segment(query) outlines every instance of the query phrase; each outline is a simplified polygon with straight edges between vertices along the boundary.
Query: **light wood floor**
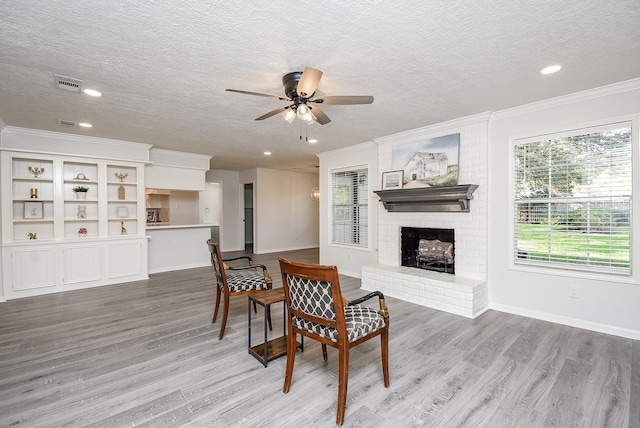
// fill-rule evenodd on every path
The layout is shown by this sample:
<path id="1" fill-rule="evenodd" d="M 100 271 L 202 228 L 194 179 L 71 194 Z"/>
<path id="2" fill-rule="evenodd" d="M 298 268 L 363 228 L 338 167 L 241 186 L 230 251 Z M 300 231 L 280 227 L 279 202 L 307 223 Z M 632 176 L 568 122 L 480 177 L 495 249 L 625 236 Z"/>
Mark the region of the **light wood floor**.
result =
<path id="1" fill-rule="evenodd" d="M 221 427 L 334 427 L 337 395 L 337 353 L 330 347 L 328 363 L 322 361 L 320 345 L 307 339 L 304 352 L 297 354 L 291 393 L 283 395 L 284 357 L 263 366 L 247 352 L 247 298 L 233 299 L 225 339 L 217 341 L 219 322 L 211 325 L 214 291 L 210 267 L 152 275 L 151 280 L 10 301 L 0 304 L 0 426 L 40 427 L 123 427 L 138 426 L 157 427 L 200 426 Z M 390 389 L 383 388 L 378 339 L 359 346 L 351 352 L 348 396 L 344 426 L 409 427 L 640 427 L 640 342 L 493 311 L 472 320 L 390 298 Z M 282 286 L 277 261 L 279 255 L 299 261 L 317 262 L 317 249 L 257 256 L 254 261 L 268 265 L 276 287 Z M 341 277 L 347 299 L 361 295 L 358 279 Z M 254 338 L 261 338 L 262 313 L 260 307 L 253 316 Z M 281 333 L 282 306 L 273 307 L 274 332 Z"/>

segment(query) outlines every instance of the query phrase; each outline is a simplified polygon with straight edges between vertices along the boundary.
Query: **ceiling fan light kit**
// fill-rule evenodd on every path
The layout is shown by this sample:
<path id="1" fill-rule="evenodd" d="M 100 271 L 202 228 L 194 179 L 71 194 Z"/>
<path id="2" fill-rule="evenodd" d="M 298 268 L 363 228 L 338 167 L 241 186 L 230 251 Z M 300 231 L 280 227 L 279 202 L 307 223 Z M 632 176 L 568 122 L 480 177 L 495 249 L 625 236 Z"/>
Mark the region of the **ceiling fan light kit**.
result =
<path id="1" fill-rule="evenodd" d="M 288 123 L 292 123 L 295 118 L 297 117 L 296 112 L 292 109 L 290 108 L 281 113 L 283 116 Z"/>
<path id="2" fill-rule="evenodd" d="M 309 103 L 332 105 L 346 105 L 369 104 L 373 103 L 373 96 L 330 96 L 319 98 L 313 98 L 323 73 L 319 70 L 308 67 L 302 72 L 298 71 L 285 74 L 282 78 L 284 90 L 286 97 L 233 89 L 226 89 L 226 91 L 270 98 L 274 98 L 292 103 L 275 109 L 255 119 L 256 120 L 263 120 L 280 113 L 290 124 L 297 117 L 302 121 L 308 124 L 315 122 L 324 125 L 332 121 L 318 106 L 310 106 Z"/>

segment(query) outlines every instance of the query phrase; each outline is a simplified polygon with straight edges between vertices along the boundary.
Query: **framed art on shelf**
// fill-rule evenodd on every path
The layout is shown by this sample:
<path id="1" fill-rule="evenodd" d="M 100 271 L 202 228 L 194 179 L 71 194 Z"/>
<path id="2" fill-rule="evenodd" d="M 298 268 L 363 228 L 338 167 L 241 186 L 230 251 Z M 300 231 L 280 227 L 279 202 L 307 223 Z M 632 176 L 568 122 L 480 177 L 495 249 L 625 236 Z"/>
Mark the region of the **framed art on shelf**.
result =
<path id="1" fill-rule="evenodd" d="M 152 223 L 159 222 L 159 213 L 157 209 L 147 209 L 147 223 Z"/>
<path id="2" fill-rule="evenodd" d="M 23 217 L 25 219 L 43 219 L 43 202 L 24 202 L 24 206 Z"/>
<path id="3" fill-rule="evenodd" d="M 401 189 L 403 184 L 403 170 L 383 172 L 382 177 L 382 190 L 388 190 Z"/>

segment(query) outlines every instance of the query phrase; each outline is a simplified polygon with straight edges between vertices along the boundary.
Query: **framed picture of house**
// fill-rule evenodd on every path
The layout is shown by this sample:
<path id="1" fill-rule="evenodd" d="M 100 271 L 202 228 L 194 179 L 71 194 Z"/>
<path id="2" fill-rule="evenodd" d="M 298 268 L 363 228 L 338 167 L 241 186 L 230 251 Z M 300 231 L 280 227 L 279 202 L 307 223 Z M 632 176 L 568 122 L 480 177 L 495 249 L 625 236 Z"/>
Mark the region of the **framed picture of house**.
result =
<path id="1" fill-rule="evenodd" d="M 397 145 L 392 150 L 392 164 L 393 170 L 403 170 L 403 188 L 437 187 L 458 185 L 458 173 L 460 134 L 458 133 Z"/>
<path id="2" fill-rule="evenodd" d="M 24 202 L 23 219 L 43 219 L 43 202 Z"/>
<path id="3" fill-rule="evenodd" d="M 401 170 L 395 171 L 383 172 L 382 177 L 382 190 L 386 190 L 401 189 L 403 185 L 403 171 Z"/>

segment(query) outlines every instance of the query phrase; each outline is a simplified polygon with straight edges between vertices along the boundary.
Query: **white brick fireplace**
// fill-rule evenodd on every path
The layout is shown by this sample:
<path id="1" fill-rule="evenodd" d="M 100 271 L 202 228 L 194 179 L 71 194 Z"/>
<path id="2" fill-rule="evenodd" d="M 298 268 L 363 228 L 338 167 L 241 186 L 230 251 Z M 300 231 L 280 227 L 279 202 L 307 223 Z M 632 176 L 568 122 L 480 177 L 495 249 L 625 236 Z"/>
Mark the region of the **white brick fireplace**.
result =
<path id="1" fill-rule="evenodd" d="M 378 205 L 378 263 L 362 267 L 362 288 L 366 290 L 378 290 L 389 296 L 474 319 L 488 309 L 488 302 L 486 274 L 487 262 L 487 133 L 488 115 L 479 115 L 377 139 L 379 171 L 383 172 L 392 170 L 392 150 L 394 146 L 460 132 L 459 169 L 459 184 L 478 184 L 470 204 L 470 212 L 387 212 L 374 193 L 373 199 Z M 455 275 L 400 266 L 400 227 L 443 228 L 455 230 Z"/>

